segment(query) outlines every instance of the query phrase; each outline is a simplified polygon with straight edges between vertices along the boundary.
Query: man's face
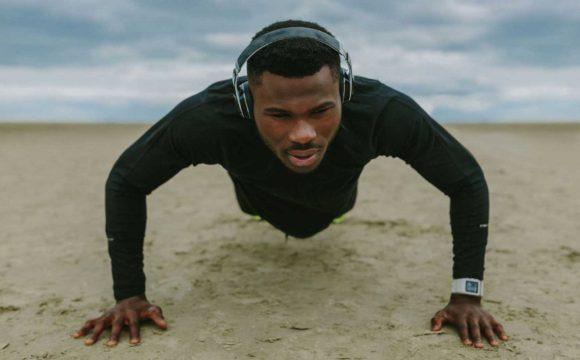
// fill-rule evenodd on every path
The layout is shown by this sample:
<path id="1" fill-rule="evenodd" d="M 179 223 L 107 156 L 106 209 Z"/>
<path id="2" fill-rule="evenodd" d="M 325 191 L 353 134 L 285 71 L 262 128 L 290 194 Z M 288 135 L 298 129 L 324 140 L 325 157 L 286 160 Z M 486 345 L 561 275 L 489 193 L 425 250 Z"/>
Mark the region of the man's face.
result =
<path id="1" fill-rule="evenodd" d="M 322 160 L 330 143 L 336 134 L 340 123 L 342 108 L 340 98 L 338 81 L 333 78 L 330 67 L 324 65 L 316 74 L 299 78 L 288 78 L 265 71 L 260 76 L 261 84 L 255 86 L 251 84 L 251 90 L 254 101 L 254 117 L 258 131 L 266 144 L 288 169 L 298 173 L 307 173 L 316 169 Z"/>

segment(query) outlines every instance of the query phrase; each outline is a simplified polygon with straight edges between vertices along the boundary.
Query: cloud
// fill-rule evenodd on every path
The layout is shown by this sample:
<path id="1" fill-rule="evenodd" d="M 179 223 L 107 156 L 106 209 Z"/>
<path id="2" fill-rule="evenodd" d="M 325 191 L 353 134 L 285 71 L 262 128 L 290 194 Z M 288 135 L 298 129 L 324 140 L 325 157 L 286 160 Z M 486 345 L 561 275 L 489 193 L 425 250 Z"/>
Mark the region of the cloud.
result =
<path id="1" fill-rule="evenodd" d="M 62 1 L 0 0 L 0 44 L 1 112 L 5 118 L 59 118 L 155 120 L 182 99 L 215 82 L 229 77 L 236 58 L 257 31 L 277 20 L 300 19 L 318 22 L 338 37 L 351 55 L 355 74 L 375 78 L 413 97 L 439 121 L 523 119 L 533 116 L 542 116 L 547 120 L 578 119 L 580 110 L 580 47 L 576 45 L 580 34 L 580 2 L 564 0 L 556 2 L 518 1 L 385 1 L 381 0 L 357 2 L 343 0 L 301 1 L 280 0 L 275 2 L 260 0 L 239 2 L 221 1 L 175 2 L 92 0 Z"/>
<path id="2" fill-rule="evenodd" d="M 204 40 L 210 45 L 223 47 L 228 48 L 235 49 L 239 48 L 240 44 L 249 44 L 253 34 L 249 33 L 236 33 L 219 32 L 215 33 L 209 33 L 205 35 Z"/>
<path id="3" fill-rule="evenodd" d="M 87 101 L 91 100 L 114 103 L 124 103 L 141 100 L 154 103 L 165 104 L 169 101 L 174 101 L 180 98 L 202 90 L 202 84 L 213 82 L 217 78 L 221 78 L 230 73 L 233 66 L 224 64 L 187 64 L 176 62 L 164 62 L 160 64 L 136 63 L 87 68 L 81 67 L 53 67 L 49 69 L 24 67 L 0 67 L 0 77 L 4 79 L 7 85 L 0 89 L 0 98 L 4 101 L 28 101 L 33 102 L 37 100 L 62 100 L 66 99 Z"/>

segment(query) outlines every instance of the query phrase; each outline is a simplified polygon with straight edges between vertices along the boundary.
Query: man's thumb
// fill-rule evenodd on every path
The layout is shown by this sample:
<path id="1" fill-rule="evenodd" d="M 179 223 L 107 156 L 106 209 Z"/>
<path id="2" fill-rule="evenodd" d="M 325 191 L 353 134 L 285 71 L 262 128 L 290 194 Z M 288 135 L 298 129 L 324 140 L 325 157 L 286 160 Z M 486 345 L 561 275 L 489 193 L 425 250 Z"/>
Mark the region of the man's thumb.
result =
<path id="1" fill-rule="evenodd" d="M 440 330 L 442 326 L 443 318 L 441 317 L 433 317 L 431 320 L 431 330 L 434 331 L 438 331 Z"/>
<path id="2" fill-rule="evenodd" d="M 152 318 L 156 324 L 158 326 L 163 329 L 166 329 L 167 327 L 167 323 L 164 319 L 157 316 L 152 317 Z"/>

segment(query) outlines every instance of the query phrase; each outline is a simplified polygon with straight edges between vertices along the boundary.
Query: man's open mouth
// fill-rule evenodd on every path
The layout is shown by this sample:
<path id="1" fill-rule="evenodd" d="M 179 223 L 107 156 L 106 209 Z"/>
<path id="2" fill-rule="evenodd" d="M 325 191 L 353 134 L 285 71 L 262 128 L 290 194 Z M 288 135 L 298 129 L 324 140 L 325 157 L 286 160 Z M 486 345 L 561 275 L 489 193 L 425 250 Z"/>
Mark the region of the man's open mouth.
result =
<path id="1" fill-rule="evenodd" d="M 320 149 L 316 148 L 312 148 L 307 150 L 291 150 L 287 152 L 289 160 L 294 166 L 301 167 L 305 167 L 314 164 L 320 153 Z"/>

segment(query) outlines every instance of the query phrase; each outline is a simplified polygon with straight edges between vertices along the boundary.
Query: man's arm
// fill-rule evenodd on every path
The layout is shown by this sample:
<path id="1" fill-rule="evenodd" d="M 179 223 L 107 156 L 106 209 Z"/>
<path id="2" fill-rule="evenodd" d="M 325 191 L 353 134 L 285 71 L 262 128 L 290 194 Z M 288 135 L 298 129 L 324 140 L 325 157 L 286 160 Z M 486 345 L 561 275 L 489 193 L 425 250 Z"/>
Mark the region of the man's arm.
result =
<path id="1" fill-rule="evenodd" d="M 221 142 L 225 135 L 216 121 L 214 107 L 205 103 L 206 92 L 201 92 L 180 103 L 165 116 L 151 127 L 122 153 L 113 166 L 106 182 L 106 232 L 112 269 L 114 296 L 117 301 L 136 295 L 145 294 L 145 275 L 143 271 L 143 243 L 146 226 L 146 196 L 173 177 L 182 169 L 191 165 L 220 163 L 222 151 Z"/>
<path id="2" fill-rule="evenodd" d="M 481 297 L 459 294 L 458 285 L 472 279 L 483 282 L 485 250 L 487 244 L 489 213 L 489 197 L 487 184 L 481 168 L 471 153 L 409 97 L 402 94 L 390 100 L 379 117 L 377 125 L 377 149 L 379 154 L 400 158 L 415 169 L 420 175 L 450 198 L 450 219 L 453 238 L 453 289 L 448 306 L 436 314 L 432 319 L 432 330 L 439 330 L 444 323 L 448 322 L 456 325 L 461 339 L 466 346 L 472 344 L 471 338 L 476 347 L 483 347 L 481 340 L 481 332 L 493 346 L 498 344 L 493 337 L 494 330 L 502 340 L 508 340 L 502 327 L 491 315 L 480 307 Z M 477 288 L 479 295 L 482 283 Z"/>
<path id="3" fill-rule="evenodd" d="M 453 272 L 453 279 L 472 278 L 483 280 L 485 251 L 488 233 L 489 205 L 488 188 L 481 168 L 471 153 L 440 125 L 408 97 L 396 97 L 388 104 L 383 113 L 384 119 L 379 119 L 379 139 L 377 143 L 381 154 L 400 158 L 416 170 L 420 175 L 450 198 L 450 219 L 453 238 L 453 251 L 454 255 Z"/>
<path id="4" fill-rule="evenodd" d="M 108 240 L 108 250 L 111 260 L 114 295 L 117 303 L 97 318 L 90 319 L 76 332 L 72 336 L 79 339 L 92 331 L 91 336 L 85 339 L 85 345 L 93 345 L 108 326 L 112 327 L 107 346 L 115 346 L 118 342 L 123 325 L 128 325 L 130 333 L 130 344 L 140 343 L 139 320 L 150 319 L 161 329 L 166 329 L 167 325 L 161 308 L 149 302 L 145 294 L 145 275 L 143 271 L 143 243 L 146 221 L 146 196 L 152 191 L 191 163 L 183 145 L 178 141 L 176 128 L 179 115 L 183 113 L 179 106 L 150 128 L 120 155 L 111 169 L 105 185 L 105 197 L 106 233 Z"/>
<path id="5" fill-rule="evenodd" d="M 114 296 L 117 301 L 145 293 L 145 275 L 143 271 L 143 243 L 146 226 L 146 196 L 181 170 L 193 163 L 179 146 L 175 123 L 177 115 L 174 111 L 154 125 L 122 153 L 110 171 L 105 188 L 106 235 L 108 239 L 108 250 L 111 260 Z"/>
<path id="6" fill-rule="evenodd" d="M 143 271 L 143 245 L 146 223 L 146 196 L 185 167 L 201 163 L 214 164 L 219 162 L 219 139 L 214 122 L 204 120 L 212 113 L 205 112 L 198 106 L 201 96 L 194 96 L 185 100 L 149 129 L 121 154 L 110 171 L 105 187 L 106 217 L 106 234 L 108 238 L 108 250 L 111 260 L 114 296 L 117 301 L 116 305 L 98 317 L 87 321 L 72 337 L 81 338 L 92 330 L 92 334 L 85 341 L 86 346 L 94 344 L 106 328 L 110 326 L 111 331 L 107 345 L 113 346 L 117 344 L 123 326 L 128 325 L 130 333 L 130 344 L 140 343 L 139 324 L 140 320 L 151 319 L 160 329 L 166 329 L 167 325 L 161 308 L 149 302 L 145 294 L 145 275 Z"/>

